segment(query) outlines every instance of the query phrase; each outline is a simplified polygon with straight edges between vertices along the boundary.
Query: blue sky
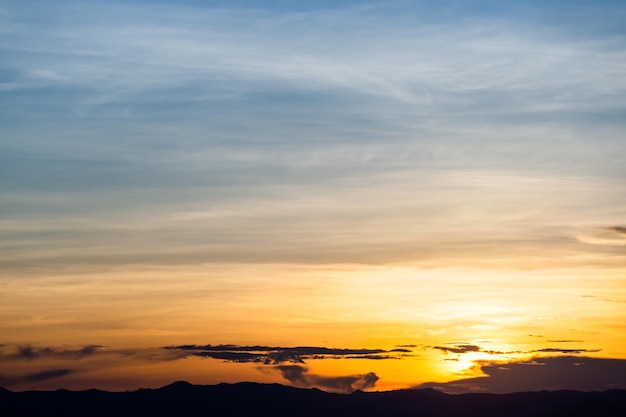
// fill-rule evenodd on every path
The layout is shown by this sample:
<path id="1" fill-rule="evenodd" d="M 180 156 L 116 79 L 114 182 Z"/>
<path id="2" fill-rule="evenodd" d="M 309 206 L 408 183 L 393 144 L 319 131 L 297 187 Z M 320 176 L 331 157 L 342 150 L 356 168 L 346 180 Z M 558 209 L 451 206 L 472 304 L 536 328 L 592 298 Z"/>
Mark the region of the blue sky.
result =
<path id="1" fill-rule="evenodd" d="M 118 239 L 134 238 L 138 245 L 152 245 L 166 234 L 191 252 L 225 239 L 292 241 L 279 231 L 282 218 L 299 226 L 302 251 L 324 252 L 315 242 L 337 230 L 355 231 L 380 222 L 388 214 L 404 222 L 432 225 L 426 218 L 434 212 L 450 211 L 450 217 L 434 228 L 459 227 L 464 213 L 451 213 L 460 205 L 477 212 L 483 197 L 486 212 L 475 219 L 491 219 L 490 210 L 499 211 L 490 192 L 500 193 L 505 207 L 516 207 L 530 227 L 574 227 L 619 222 L 626 163 L 624 159 L 625 51 L 623 24 L 624 8 L 619 2 L 513 2 L 504 7 L 500 2 L 266 2 L 161 2 L 5 2 L 2 6 L 3 36 L 0 86 L 2 97 L 3 221 L 16 241 L 10 245 L 10 263 L 37 252 L 41 232 L 46 235 L 45 245 L 72 248 L 91 235 L 109 249 Z M 213 213 L 210 221 L 186 221 L 167 232 L 166 222 L 206 210 Z M 376 242 L 377 227 L 357 233 L 371 245 L 385 246 L 391 242 Z M 534 218 L 530 214 L 533 198 L 543 199 L 550 208 Z M 507 193 L 506 177 L 529 188 L 521 193 Z M 252 249 L 238 241 L 227 250 L 230 258 Z M 240 218 L 243 224 L 222 229 L 222 216 Z M 561 211 L 575 203 L 581 210 L 563 220 Z M 156 221 L 136 231 L 139 218 Z M 413 239 L 399 232 L 395 246 Z M 603 208 L 593 208 L 588 202 L 597 197 Z M 118 225 L 102 231 L 102 221 Z M 213 237 L 196 236 L 199 227 Z M 556 197 L 562 187 L 574 189 Z M 46 232 L 29 230 L 39 224 Z"/>

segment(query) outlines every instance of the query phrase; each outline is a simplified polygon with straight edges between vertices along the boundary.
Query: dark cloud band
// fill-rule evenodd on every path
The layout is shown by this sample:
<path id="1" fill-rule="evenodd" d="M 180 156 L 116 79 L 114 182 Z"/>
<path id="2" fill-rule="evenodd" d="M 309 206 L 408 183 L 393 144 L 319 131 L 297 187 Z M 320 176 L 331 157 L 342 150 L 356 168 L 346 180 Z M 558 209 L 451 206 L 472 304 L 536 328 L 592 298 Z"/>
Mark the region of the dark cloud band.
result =
<path id="1" fill-rule="evenodd" d="M 526 351 L 505 351 L 487 350 L 477 345 L 469 344 L 456 344 L 449 346 L 433 346 L 432 349 L 439 350 L 447 354 L 448 353 L 463 354 L 467 353 L 480 352 L 492 355 L 515 354 L 544 353 L 580 354 L 585 353 L 592 353 L 602 351 L 599 349 L 571 348 L 544 348 L 536 350 Z M 573 342 L 581 342 L 574 340 L 561 340 L 552 342 L 566 343 Z"/>
<path id="2" fill-rule="evenodd" d="M 378 349 L 354 349 L 319 347 L 310 346 L 290 347 L 250 346 L 228 345 L 182 345 L 165 347 L 165 349 L 184 352 L 191 355 L 223 360 L 233 362 L 247 363 L 251 362 L 276 365 L 286 363 L 303 364 L 308 359 L 326 359 L 330 358 L 383 360 L 390 359 L 400 359 L 403 354 L 411 353 L 411 349 L 399 348 L 390 350 Z"/>

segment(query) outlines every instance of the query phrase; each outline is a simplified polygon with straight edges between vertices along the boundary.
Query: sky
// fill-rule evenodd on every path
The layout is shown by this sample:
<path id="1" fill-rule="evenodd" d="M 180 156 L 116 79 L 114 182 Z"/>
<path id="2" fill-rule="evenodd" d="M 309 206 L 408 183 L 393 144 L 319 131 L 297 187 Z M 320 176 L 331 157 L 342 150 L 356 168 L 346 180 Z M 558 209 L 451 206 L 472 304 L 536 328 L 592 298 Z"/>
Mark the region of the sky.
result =
<path id="1" fill-rule="evenodd" d="M 222 1 L 8 1 L 0 3 L 0 386 L 13 390 L 95 388 L 120 391 L 162 386 L 181 379 L 197 384 L 256 381 L 343 392 L 432 387 L 448 392 L 506 392 L 548 389 L 601 390 L 626 387 L 626 25 L 626 4 L 620 1 Z"/>

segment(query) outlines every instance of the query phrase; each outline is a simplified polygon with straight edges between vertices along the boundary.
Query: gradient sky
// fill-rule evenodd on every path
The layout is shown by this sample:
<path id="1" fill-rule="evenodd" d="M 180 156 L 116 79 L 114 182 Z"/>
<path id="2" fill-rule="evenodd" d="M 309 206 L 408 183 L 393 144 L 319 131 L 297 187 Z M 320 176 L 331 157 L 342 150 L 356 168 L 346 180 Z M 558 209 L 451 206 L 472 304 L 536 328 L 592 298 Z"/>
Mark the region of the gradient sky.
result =
<path id="1" fill-rule="evenodd" d="M 8 1 L 0 2 L 0 385 L 10 389 L 98 388 L 120 390 L 161 386 L 180 379 L 200 384 L 245 381 L 274 382 L 341 392 L 435 386 L 448 392 L 626 388 L 626 5 L 621 1 L 85 1 Z"/>

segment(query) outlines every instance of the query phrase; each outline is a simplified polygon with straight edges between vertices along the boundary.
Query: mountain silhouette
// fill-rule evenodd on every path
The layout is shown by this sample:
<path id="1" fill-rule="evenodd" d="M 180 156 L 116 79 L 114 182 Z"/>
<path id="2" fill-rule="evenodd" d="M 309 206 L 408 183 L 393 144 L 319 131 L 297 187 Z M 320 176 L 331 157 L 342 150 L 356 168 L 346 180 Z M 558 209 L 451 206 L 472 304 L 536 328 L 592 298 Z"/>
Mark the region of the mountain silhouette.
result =
<path id="1" fill-rule="evenodd" d="M 317 389 L 302 389 L 275 384 L 244 383 L 209 385 L 193 385 L 182 380 L 158 389 L 141 389 L 130 392 L 107 392 L 94 389 L 83 391 L 34 391 L 14 392 L 0 388 L 0 407 L 3 416 L 10 417 L 44 415 L 64 417 L 83 416 L 101 417 L 108 416 L 224 416 L 229 417 L 258 415 L 275 417 L 290 416 L 351 416 L 368 417 L 373 416 L 458 417 L 527 417 L 561 416 L 568 417 L 626 417 L 626 390 L 614 390 L 601 392 L 547 391 L 506 394 L 470 394 L 450 395 L 431 389 L 417 389 L 380 392 L 367 392 L 357 391 L 351 394 L 328 393 Z"/>

